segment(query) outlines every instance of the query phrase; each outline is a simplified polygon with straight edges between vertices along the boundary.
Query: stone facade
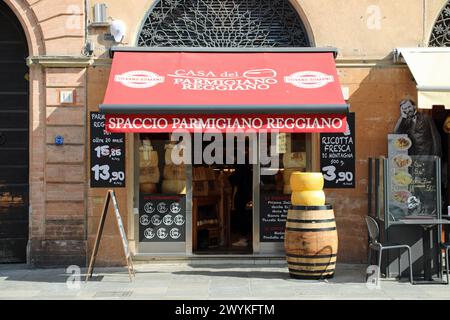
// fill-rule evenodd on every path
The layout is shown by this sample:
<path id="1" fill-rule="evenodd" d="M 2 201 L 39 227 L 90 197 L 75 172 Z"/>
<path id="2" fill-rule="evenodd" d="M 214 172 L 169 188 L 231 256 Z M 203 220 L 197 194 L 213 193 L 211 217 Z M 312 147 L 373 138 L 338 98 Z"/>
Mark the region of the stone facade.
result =
<path id="1" fill-rule="evenodd" d="M 96 111 L 103 98 L 110 70 L 109 47 L 114 44 L 103 36 L 109 30 L 103 27 L 86 28 L 86 20 L 91 19 L 94 3 L 107 3 L 110 17 L 123 20 L 129 28 L 122 45 L 135 46 L 141 24 L 152 5 L 152 0 L 92 0 L 86 11 L 84 0 L 4 0 L 13 10 L 21 22 L 27 36 L 30 53 L 30 194 L 31 213 L 30 220 L 29 263 L 36 265 L 85 265 L 95 237 L 105 190 L 89 188 L 89 158 L 87 141 L 88 133 L 87 119 L 89 111 Z M 367 157 L 386 154 L 386 134 L 391 131 L 398 116 L 398 102 L 406 96 L 416 97 L 415 84 L 406 65 L 393 65 L 391 53 L 394 48 L 426 46 L 436 19 L 447 0 L 429 0 L 425 3 L 421 0 L 347 0 L 344 6 L 341 2 L 328 0 L 291 0 L 304 22 L 316 47 L 331 46 L 339 48 L 338 68 L 342 84 L 350 89 L 350 109 L 356 113 L 357 141 L 357 189 L 347 191 L 327 190 L 327 196 L 335 206 L 340 242 L 340 262 L 364 262 L 366 255 L 367 234 L 363 219 L 367 211 Z M 121 243 L 110 214 L 99 253 L 98 262 L 103 265 L 123 265 Z M 118 191 L 120 209 L 133 247 L 133 195 L 131 188 Z M 59 101 L 60 90 L 69 90 L 75 93 L 75 103 L 66 106 Z M 95 45 L 94 55 L 90 58 L 83 55 L 85 40 L 91 40 Z M 65 136 L 65 146 L 55 146 L 55 135 Z M 127 159 L 127 177 L 133 177 L 133 164 Z M 134 136 L 127 136 L 127 150 L 132 150 Z"/>

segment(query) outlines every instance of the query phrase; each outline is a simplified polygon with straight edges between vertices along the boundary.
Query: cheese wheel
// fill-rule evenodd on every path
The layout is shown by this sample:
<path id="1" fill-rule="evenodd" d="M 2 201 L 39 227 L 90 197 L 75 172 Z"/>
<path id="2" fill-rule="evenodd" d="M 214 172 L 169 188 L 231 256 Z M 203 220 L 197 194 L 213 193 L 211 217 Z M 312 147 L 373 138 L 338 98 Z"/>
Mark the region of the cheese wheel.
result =
<path id="1" fill-rule="evenodd" d="M 145 149 L 141 146 L 139 151 L 140 157 L 140 167 L 158 167 L 158 163 L 159 163 L 158 159 L 158 155 L 157 151 L 147 150 L 143 150 Z"/>
<path id="2" fill-rule="evenodd" d="M 157 184 L 151 183 L 140 183 L 140 192 L 143 193 L 148 193 L 152 194 L 153 193 L 157 193 Z"/>
<path id="3" fill-rule="evenodd" d="M 175 147 L 175 145 L 170 144 L 165 146 L 165 164 L 168 165 L 179 165 L 184 163 L 183 154 L 183 149 L 181 148 L 174 149 Z M 173 156 L 177 159 L 177 163 L 174 163 L 172 157 Z M 180 158 L 179 160 L 176 158 Z"/>
<path id="4" fill-rule="evenodd" d="M 283 156 L 283 160 L 284 168 L 306 168 L 306 153 L 304 152 L 295 152 L 291 153 L 285 153 Z"/>
<path id="5" fill-rule="evenodd" d="M 291 174 L 290 180 L 290 184 L 293 191 L 319 191 L 323 189 L 324 185 L 324 179 L 322 173 L 299 172 L 295 172 Z"/>
<path id="6" fill-rule="evenodd" d="M 175 165 L 166 165 L 164 168 L 163 175 L 164 179 L 169 180 L 184 180 L 186 177 L 186 172 L 184 164 L 179 166 Z"/>
<path id="7" fill-rule="evenodd" d="M 290 185 L 290 178 L 292 174 L 292 173 L 297 172 L 303 172 L 306 170 L 303 168 L 287 168 L 289 169 L 284 169 L 283 174 L 283 181 L 285 185 Z"/>
<path id="8" fill-rule="evenodd" d="M 163 180 L 162 185 L 162 191 L 163 193 L 174 194 L 186 194 L 186 181 L 182 180 Z"/>
<path id="9" fill-rule="evenodd" d="M 443 132 L 450 133 L 450 116 L 448 117 L 447 117 L 444 123 L 443 129 L 445 131 Z"/>
<path id="10" fill-rule="evenodd" d="M 283 186 L 283 194 L 287 195 L 292 194 L 292 190 L 290 185 L 288 184 L 287 184 Z"/>
<path id="11" fill-rule="evenodd" d="M 158 167 L 141 167 L 140 170 L 140 183 L 159 183 L 160 179 L 160 171 Z"/>
<path id="12" fill-rule="evenodd" d="M 322 191 L 293 191 L 291 197 L 291 199 L 292 205 L 297 206 L 321 206 L 325 205 L 325 193 Z"/>

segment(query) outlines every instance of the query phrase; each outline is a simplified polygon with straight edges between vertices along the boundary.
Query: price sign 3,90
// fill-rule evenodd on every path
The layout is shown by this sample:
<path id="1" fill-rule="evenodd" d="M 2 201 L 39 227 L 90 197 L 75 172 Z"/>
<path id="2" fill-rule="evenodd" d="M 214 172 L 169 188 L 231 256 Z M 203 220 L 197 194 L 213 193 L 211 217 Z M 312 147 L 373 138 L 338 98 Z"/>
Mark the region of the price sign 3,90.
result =
<path id="1" fill-rule="evenodd" d="M 338 183 L 347 182 L 352 182 L 355 175 L 351 172 L 336 172 L 337 170 L 335 166 L 328 166 L 323 168 L 322 169 L 322 170 L 324 174 L 324 178 L 326 181 Z"/>

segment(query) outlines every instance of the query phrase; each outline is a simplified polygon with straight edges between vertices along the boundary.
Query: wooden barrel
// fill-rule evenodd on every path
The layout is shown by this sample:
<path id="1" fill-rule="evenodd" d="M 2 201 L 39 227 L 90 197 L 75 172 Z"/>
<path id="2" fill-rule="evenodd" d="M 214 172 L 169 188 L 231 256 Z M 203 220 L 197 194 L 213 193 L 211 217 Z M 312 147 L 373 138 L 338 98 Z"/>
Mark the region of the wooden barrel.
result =
<path id="1" fill-rule="evenodd" d="M 291 206 L 288 212 L 286 227 L 285 244 L 285 248 L 289 271 L 291 277 L 299 279 L 321 279 L 333 277 L 335 269 L 338 246 L 338 240 L 334 212 L 331 205 L 323 206 Z"/>

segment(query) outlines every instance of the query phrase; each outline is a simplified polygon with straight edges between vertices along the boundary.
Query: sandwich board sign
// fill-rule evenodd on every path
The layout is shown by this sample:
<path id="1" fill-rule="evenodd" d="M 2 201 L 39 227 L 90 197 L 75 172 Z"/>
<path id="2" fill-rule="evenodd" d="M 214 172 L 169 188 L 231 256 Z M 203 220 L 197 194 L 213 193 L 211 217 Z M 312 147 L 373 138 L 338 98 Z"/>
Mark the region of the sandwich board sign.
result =
<path id="1" fill-rule="evenodd" d="M 86 281 L 92 277 L 94 267 L 96 258 L 106 219 L 108 212 L 109 206 L 112 200 L 115 217 L 116 222 L 123 246 L 124 254 L 127 264 L 128 271 L 131 282 L 132 280 L 132 274 L 134 277 L 135 272 L 131 256 L 129 245 L 123 223 L 120 213 L 119 208 L 115 194 L 113 190 L 108 190 L 105 199 L 103 210 L 99 224 L 93 251 L 91 257 L 87 274 Z"/>

